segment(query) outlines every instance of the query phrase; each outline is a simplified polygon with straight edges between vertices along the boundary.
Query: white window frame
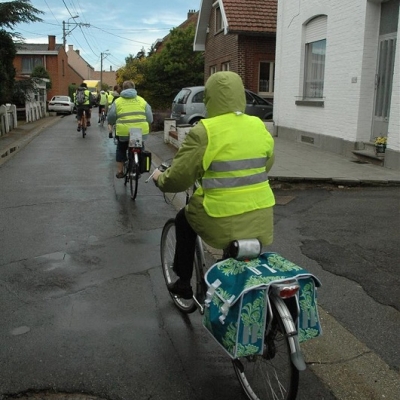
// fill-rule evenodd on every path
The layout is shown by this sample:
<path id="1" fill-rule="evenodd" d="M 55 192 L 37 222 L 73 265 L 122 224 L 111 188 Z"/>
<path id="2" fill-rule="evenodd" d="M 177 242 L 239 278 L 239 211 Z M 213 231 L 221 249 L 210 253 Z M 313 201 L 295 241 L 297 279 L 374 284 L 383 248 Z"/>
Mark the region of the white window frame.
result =
<path id="1" fill-rule="evenodd" d="M 217 72 L 217 66 L 215 65 L 211 66 L 210 67 L 210 76 L 215 73 Z"/>
<path id="2" fill-rule="evenodd" d="M 221 71 L 230 71 L 230 62 L 225 62 L 221 64 Z"/>
<path id="3" fill-rule="evenodd" d="M 327 15 L 319 15 L 312 19 L 306 24 L 305 29 L 304 65 L 303 100 L 323 100 L 324 96 L 325 68 L 326 63 L 327 23 Z"/>
<path id="4" fill-rule="evenodd" d="M 271 61 L 260 61 L 259 65 L 258 86 L 258 91 L 259 95 L 273 95 L 274 91 L 275 77 L 275 62 Z M 261 79 L 261 64 L 266 64 L 268 65 L 269 73 L 269 80 L 267 80 Z"/>

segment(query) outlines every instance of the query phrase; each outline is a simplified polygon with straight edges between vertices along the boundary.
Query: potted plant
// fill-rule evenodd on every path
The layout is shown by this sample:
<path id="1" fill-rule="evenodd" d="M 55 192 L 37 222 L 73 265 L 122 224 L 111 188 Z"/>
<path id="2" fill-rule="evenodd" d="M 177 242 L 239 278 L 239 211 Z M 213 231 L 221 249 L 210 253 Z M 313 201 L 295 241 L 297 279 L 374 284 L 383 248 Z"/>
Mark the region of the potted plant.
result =
<path id="1" fill-rule="evenodd" d="M 381 136 L 375 138 L 375 150 L 376 154 L 380 154 L 385 153 L 387 141 L 387 137 Z"/>

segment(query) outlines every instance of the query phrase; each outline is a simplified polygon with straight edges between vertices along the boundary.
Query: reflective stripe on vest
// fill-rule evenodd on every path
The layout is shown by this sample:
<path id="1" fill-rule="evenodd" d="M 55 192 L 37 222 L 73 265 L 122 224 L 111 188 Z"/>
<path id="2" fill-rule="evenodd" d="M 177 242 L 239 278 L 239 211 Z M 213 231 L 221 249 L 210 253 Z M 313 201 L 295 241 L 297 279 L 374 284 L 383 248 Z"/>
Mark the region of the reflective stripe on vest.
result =
<path id="1" fill-rule="evenodd" d="M 204 189 L 232 188 L 255 184 L 264 182 L 268 180 L 268 176 L 265 171 L 260 173 L 247 176 L 238 177 L 230 178 L 210 178 L 202 180 L 202 185 Z"/>

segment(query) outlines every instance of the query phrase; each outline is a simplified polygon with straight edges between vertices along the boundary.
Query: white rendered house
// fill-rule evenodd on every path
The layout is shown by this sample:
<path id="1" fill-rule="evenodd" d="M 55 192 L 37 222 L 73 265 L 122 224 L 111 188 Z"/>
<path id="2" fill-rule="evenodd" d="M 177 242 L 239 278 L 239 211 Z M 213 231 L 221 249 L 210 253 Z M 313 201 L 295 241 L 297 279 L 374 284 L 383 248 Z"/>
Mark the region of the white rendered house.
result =
<path id="1" fill-rule="evenodd" d="M 278 0 L 274 109 L 275 135 L 290 140 L 294 140 L 345 155 L 353 155 L 353 151 L 360 154 L 369 151 L 377 136 L 387 137 L 387 146 L 383 162 L 385 167 L 400 169 L 400 45 L 397 39 L 400 24 L 399 11 L 400 0 Z"/>

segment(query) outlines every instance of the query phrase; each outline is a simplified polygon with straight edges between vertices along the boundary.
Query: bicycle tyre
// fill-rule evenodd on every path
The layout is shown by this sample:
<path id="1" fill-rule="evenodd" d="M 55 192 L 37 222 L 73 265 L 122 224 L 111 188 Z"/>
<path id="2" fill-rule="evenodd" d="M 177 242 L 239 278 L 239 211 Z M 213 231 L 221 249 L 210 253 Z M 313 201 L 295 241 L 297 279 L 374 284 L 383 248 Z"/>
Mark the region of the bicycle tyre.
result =
<path id="1" fill-rule="evenodd" d="M 125 187 L 126 186 L 129 180 L 129 174 L 131 167 L 130 168 L 131 162 L 131 160 L 127 159 L 123 164 L 124 183 Z"/>
<path id="2" fill-rule="evenodd" d="M 85 138 L 86 134 L 87 125 L 86 120 L 85 112 L 84 110 L 82 117 L 82 122 L 81 127 L 82 133 L 82 137 Z"/>
<path id="3" fill-rule="evenodd" d="M 130 191 L 132 200 L 135 200 L 137 195 L 138 189 L 139 174 L 140 172 L 139 164 L 132 160 L 132 167 L 129 173 Z"/>
<path id="4" fill-rule="evenodd" d="M 294 400 L 297 395 L 299 380 L 299 371 L 293 364 L 291 360 L 291 355 L 289 340 L 282 321 L 282 315 L 279 314 L 272 300 L 271 305 L 274 317 L 269 331 L 265 333 L 265 337 L 264 354 L 236 359 L 232 360 L 234 369 L 238 379 L 247 397 L 252 400 Z"/>
<path id="5" fill-rule="evenodd" d="M 176 237 L 175 228 L 175 219 L 172 218 L 167 221 L 164 226 L 162 231 L 160 247 L 161 259 L 161 265 L 166 285 L 173 282 L 177 279 L 177 276 L 173 270 L 173 264 L 175 252 Z M 194 312 L 197 308 L 193 299 L 185 300 L 169 292 L 170 295 L 175 305 L 181 312 L 189 314 Z M 193 275 L 192 282 L 192 288 L 196 287 L 197 272 L 195 268 Z"/>

